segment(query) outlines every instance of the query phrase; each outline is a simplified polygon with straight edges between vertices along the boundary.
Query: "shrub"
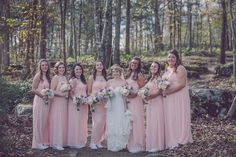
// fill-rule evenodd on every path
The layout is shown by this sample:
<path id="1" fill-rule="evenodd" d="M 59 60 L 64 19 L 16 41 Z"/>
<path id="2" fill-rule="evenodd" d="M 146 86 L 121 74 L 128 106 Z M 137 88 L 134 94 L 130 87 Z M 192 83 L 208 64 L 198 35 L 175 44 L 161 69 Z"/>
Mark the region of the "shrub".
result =
<path id="1" fill-rule="evenodd" d="M 6 80 L 5 78 L 1 77 L 0 78 L 0 85 L 1 89 L 0 100 L 0 115 L 4 115 L 9 112 L 10 112 L 15 108 L 16 104 L 17 104 L 23 101 L 29 101 L 32 97 L 33 96 L 29 95 L 29 92 L 31 88 L 31 84 L 27 81 L 19 81 L 15 83 L 11 83 Z"/>

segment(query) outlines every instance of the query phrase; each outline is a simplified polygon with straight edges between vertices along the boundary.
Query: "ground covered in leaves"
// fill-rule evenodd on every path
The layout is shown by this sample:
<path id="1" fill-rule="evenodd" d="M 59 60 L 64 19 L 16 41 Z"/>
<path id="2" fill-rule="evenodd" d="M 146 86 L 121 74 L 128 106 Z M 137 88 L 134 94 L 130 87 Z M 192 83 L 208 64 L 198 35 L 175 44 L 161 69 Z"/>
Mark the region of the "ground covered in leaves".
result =
<path id="1" fill-rule="evenodd" d="M 200 156 L 198 157 L 207 156 L 235 156 L 236 152 L 236 120 L 227 120 L 208 117 L 199 117 L 192 120 L 192 129 L 194 142 L 190 144 L 184 145 L 174 149 L 170 150 L 166 150 L 155 153 L 148 153 L 146 152 L 134 154 L 130 153 L 126 150 L 119 152 L 114 153 L 106 150 L 105 148 L 97 150 L 92 150 L 88 147 L 80 149 L 75 149 L 67 148 L 63 151 L 57 151 L 50 148 L 46 150 L 42 151 L 31 149 L 32 129 L 32 117 L 30 116 L 18 118 L 13 113 L 4 119 L 1 120 L 1 132 L 0 157 L 27 157 L 31 156 L 44 157 L 46 156 L 51 157 L 55 156 L 64 157 L 116 157 L 120 156 L 125 157 L 138 157 L 161 156 Z"/>

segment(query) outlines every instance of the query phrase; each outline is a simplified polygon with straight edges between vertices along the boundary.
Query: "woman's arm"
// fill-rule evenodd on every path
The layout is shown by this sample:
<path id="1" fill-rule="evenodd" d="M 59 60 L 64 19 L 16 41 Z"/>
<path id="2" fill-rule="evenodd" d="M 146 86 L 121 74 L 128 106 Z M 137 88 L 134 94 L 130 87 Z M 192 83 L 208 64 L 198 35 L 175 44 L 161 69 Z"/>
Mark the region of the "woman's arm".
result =
<path id="1" fill-rule="evenodd" d="M 71 98 L 73 98 L 75 94 L 76 80 L 77 79 L 71 79 L 70 78 L 69 83 L 71 87 L 71 89 L 69 93 Z"/>
<path id="2" fill-rule="evenodd" d="M 92 92 L 93 78 L 94 77 L 90 76 L 87 83 L 88 93 L 89 96 Z"/>
<path id="3" fill-rule="evenodd" d="M 165 95 L 171 94 L 176 92 L 180 90 L 186 86 L 187 77 L 187 73 L 185 68 L 183 66 L 179 66 L 177 69 L 177 75 L 176 73 L 177 81 L 179 83 L 171 84 L 170 85 L 163 93 Z"/>
<path id="4" fill-rule="evenodd" d="M 37 73 L 33 79 L 32 88 L 32 90 L 31 91 L 36 95 L 42 98 L 43 98 L 43 95 L 37 90 L 40 80 L 40 75 Z"/>

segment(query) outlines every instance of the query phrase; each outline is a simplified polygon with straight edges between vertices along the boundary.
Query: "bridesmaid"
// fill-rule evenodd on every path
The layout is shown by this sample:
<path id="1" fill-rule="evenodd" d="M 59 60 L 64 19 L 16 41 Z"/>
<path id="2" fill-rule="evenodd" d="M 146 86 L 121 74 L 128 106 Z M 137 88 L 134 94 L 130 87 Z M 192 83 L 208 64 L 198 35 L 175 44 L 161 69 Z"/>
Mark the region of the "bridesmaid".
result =
<path id="1" fill-rule="evenodd" d="M 133 87 L 133 88 L 135 92 L 129 96 L 128 97 L 128 109 L 131 111 L 132 115 L 132 120 L 133 120 L 132 124 L 132 128 L 127 147 L 129 152 L 134 153 L 144 151 L 145 147 L 145 137 L 144 118 L 144 109 L 142 99 L 141 97 L 137 96 L 137 91 L 144 86 L 144 77 L 141 72 L 141 62 L 140 58 L 136 57 L 134 58 L 133 58 L 129 65 L 126 77 L 127 81 L 128 84 Z"/>
<path id="2" fill-rule="evenodd" d="M 54 98 L 51 106 L 50 115 L 50 146 L 58 150 L 64 150 L 63 146 L 66 146 L 67 142 L 67 115 L 68 109 L 67 105 L 68 101 L 68 90 L 66 90 L 65 86 L 68 86 L 68 82 L 66 76 L 66 68 L 64 63 L 62 62 L 57 62 L 54 67 L 54 71 L 56 75 L 52 78 L 51 87 L 54 93 Z"/>
<path id="3" fill-rule="evenodd" d="M 145 86 L 149 88 L 148 98 L 147 96 L 148 103 L 146 113 L 146 151 L 150 152 L 154 152 L 159 151 L 164 149 L 164 122 L 163 107 L 163 103 L 161 95 L 160 97 L 160 92 L 158 88 L 157 87 L 157 80 L 160 76 L 160 65 L 158 62 L 154 62 L 151 64 L 150 71 L 150 76 L 149 76 L 147 84 Z"/>
<path id="4" fill-rule="evenodd" d="M 46 59 L 41 59 L 38 64 L 38 72 L 35 76 L 33 80 L 32 87 L 32 91 L 35 95 L 33 103 L 33 129 L 32 148 L 33 148 L 41 150 L 48 148 L 49 140 L 48 134 L 49 132 L 48 127 L 48 123 L 49 109 L 50 105 L 46 103 L 45 104 L 46 99 L 41 92 L 43 88 L 49 88 L 50 82 L 50 70 L 48 62 Z"/>
<path id="5" fill-rule="evenodd" d="M 88 128 L 87 130 L 88 114 L 88 105 L 86 104 L 81 104 L 79 108 L 79 110 L 77 110 L 76 104 L 73 103 L 73 97 L 81 95 L 85 97 L 87 96 L 87 89 L 86 80 L 84 75 L 84 71 L 83 66 L 77 63 L 73 66 L 71 74 L 70 84 L 72 88 L 70 93 L 72 99 L 69 99 L 68 110 L 68 145 L 72 148 L 81 148 L 85 147 L 87 140 L 87 136 Z"/>
<path id="6" fill-rule="evenodd" d="M 171 50 L 168 55 L 166 65 L 167 63 L 167 67 L 165 72 L 162 77 L 168 79 L 170 83 L 170 85 L 162 94 L 166 96 L 163 98 L 164 106 L 165 128 L 165 140 L 166 148 L 173 148 L 179 145 L 180 144 L 185 144 L 193 141 L 191 132 L 191 128 L 190 105 L 190 98 L 187 83 L 187 72 L 182 63 L 179 57 L 177 50 Z"/>
<path id="7" fill-rule="evenodd" d="M 92 113 L 92 119 L 93 121 L 92 126 L 92 130 L 90 148 L 92 149 L 96 149 L 104 147 L 101 144 L 103 137 L 105 133 L 105 126 L 106 116 L 105 101 L 100 101 L 102 102 L 98 102 L 95 106 L 95 112 Z M 93 70 L 93 75 L 89 77 L 88 82 L 88 93 L 89 95 L 93 95 L 101 90 L 105 88 L 107 79 L 106 76 L 106 71 L 102 62 L 101 61 L 97 61 Z"/>

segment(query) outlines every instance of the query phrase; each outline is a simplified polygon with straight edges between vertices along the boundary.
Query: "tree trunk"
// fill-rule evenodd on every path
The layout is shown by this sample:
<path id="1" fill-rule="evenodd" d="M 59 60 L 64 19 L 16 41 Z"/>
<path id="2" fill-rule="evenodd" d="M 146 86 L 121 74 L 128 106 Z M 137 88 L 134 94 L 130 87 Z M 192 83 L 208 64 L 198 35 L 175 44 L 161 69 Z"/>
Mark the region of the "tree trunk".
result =
<path id="1" fill-rule="evenodd" d="M 187 28 L 188 32 L 188 50 L 191 50 L 192 48 L 192 44 L 193 46 L 192 41 L 192 12 L 191 14 L 192 8 L 192 3 L 188 1 L 187 4 L 187 8 L 188 20 L 187 18 L 188 24 L 188 30 Z"/>
<path id="2" fill-rule="evenodd" d="M 103 53 L 101 49 L 101 26 L 99 25 L 101 25 L 100 21 L 101 23 L 100 17 L 101 19 L 100 14 L 100 10 L 99 12 L 101 1 L 99 0 L 94 0 L 94 18 L 95 34 L 95 42 L 96 52 L 98 56 L 98 59 L 102 61 L 104 61 L 104 57 Z"/>
<path id="3" fill-rule="evenodd" d="M 221 22 L 222 20 L 221 37 L 221 47 L 220 58 L 220 62 L 221 64 L 225 64 L 226 62 L 225 50 L 226 46 L 226 31 L 227 19 L 226 4 L 225 0 L 221 0 L 222 12 L 222 18 Z"/>
<path id="4" fill-rule="evenodd" d="M 234 85 L 236 85 L 236 29 L 235 22 L 232 9 L 233 3 L 234 0 L 229 0 L 228 3 L 229 10 L 230 16 L 230 20 L 232 36 L 232 40 L 233 46 L 232 44 L 233 50 L 233 62 L 234 64 L 233 69 Z M 226 118 L 231 117 L 233 116 L 236 108 L 236 97 L 235 97 L 232 104 L 231 105 L 231 106 L 226 116 Z"/>
<path id="5" fill-rule="evenodd" d="M 155 46 L 154 54 L 156 54 L 160 53 L 160 45 L 162 40 L 162 36 L 160 22 L 159 16 L 160 2 L 158 0 L 154 0 L 154 15 L 155 19 L 154 32 L 154 48 Z"/>
<path id="6" fill-rule="evenodd" d="M 114 57 L 114 63 L 116 64 L 120 64 L 120 47 L 119 49 L 120 45 L 120 32 L 121 16 L 121 0 L 116 0 L 116 17 L 115 32 L 115 40 L 114 38 L 115 42 L 114 40 L 115 44 Z"/>
<path id="7" fill-rule="evenodd" d="M 9 27 L 6 20 L 10 17 L 10 5 L 8 0 L 3 0 L 2 9 L 4 9 L 0 12 L 2 12 L 2 16 L 6 19 L 3 22 L 3 26 L 1 31 L 3 35 L 3 44 L 2 48 L 3 46 L 2 55 L 2 62 L 3 68 L 10 65 L 10 57 L 9 53 L 10 49 L 10 42 L 9 38 L 10 36 Z"/>
<path id="8" fill-rule="evenodd" d="M 76 55 L 77 53 L 80 57 L 81 53 L 81 34 L 82 26 L 83 12 L 83 2 L 84 1 L 80 0 L 80 6 L 79 4 L 80 8 L 79 6 L 80 11 L 79 20 L 79 25 L 78 32 L 79 30 L 78 35 L 78 54 L 76 51 Z"/>
<path id="9" fill-rule="evenodd" d="M 46 59 L 46 47 L 47 31 L 47 13 L 46 4 L 46 0 L 40 0 L 41 10 L 41 21 L 40 19 L 41 23 L 40 39 L 40 59 L 44 59 L 42 58 Z"/>
<path id="10" fill-rule="evenodd" d="M 125 50 L 126 54 L 130 54 L 130 9 L 131 7 L 130 0 L 126 0 L 126 35 L 125 46 Z"/>
<path id="11" fill-rule="evenodd" d="M 67 64 L 66 61 L 67 56 L 66 55 L 66 45 L 65 30 L 66 15 L 67 11 L 67 0 L 62 0 L 60 1 L 60 5 L 61 21 L 61 33 L 62 49 L 63 59 L 65 64 Z"/>
<path id="12" fill-rule="evenodd" d="M 107 3 L 107 9 L 105 14 L 107 21 L 105 22 L 107 22 L 106 26 L 107 24 L 106 33 L 106 38 L 105 36 L 106 40 L 106 45 L 105 56 L 106 54 L 105 60 L 105 64 L 106 68 L 110 67 L 110 66 L 112 63 L 112 0 L 108 0 Z"/>
<path id="13" fill-rule="evenodd" d="M 209 43 L 210 41 L 209 45 L 210 43 L 209 47 L 210 45 L 210 53 L 212 53 L 212 34 L 211 25 L 209 12 L 207 18 L 208 24 L 209 38 Z M 208 2 L 206 2 L 206 9 L 208 10 L 209 9 L 208 6 Z"/>

